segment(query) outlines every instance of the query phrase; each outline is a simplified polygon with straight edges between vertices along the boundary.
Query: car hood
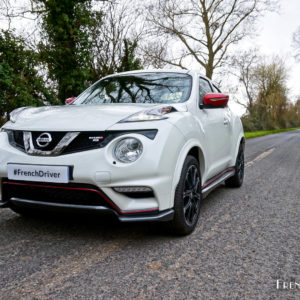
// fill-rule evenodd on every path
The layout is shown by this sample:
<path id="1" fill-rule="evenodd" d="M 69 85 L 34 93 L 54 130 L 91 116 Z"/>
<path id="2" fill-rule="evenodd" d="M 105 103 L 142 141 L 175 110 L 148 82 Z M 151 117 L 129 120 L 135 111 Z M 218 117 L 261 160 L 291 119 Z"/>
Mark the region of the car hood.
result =
<path id="1" fill-rule="evenodd" d="M 47 131 L 51 130 L 56 131 L 102 131 L 106 130 L 121 120 L 137 112 L 156 106 L 156 104 L 104 104 L 100 105 L 79 105 L 57 106 L 49 106 L 34 108 L 26 108 L 20 111 L 15 123 L 9 121 L 5 126 L 5 128 L 9 129 L 35 131 Z"/>

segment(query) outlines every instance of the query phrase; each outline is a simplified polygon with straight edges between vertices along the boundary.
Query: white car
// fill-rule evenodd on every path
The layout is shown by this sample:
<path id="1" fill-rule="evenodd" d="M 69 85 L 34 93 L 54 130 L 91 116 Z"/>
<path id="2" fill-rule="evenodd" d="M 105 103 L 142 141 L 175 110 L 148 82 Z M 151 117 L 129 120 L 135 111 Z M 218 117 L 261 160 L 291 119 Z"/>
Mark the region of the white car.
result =
<path id="1" fill-rule="evenodd" d="M 15 212 L 24 214 L 43 209 L 92 212 L 99 213 L 114 213 L 120 221 L 132 222 L 137 221 L 168 221 L 177 234 L 187 234 L 193 231 L 198 221 L 201 199 L 217 186 L 225 181 L 227 186 L 238 187 L 242 185 L 244 172 L 244 135 L 241 121 L 227 105 L 228 99 L 211 81 L 195 71 L 161 70 L 146 70 L 121 73 L 105 77 L 94 84 L 80 95 L 69 105 L 19 108 L 11 113 L 10 120 L 1 128 L 0 137 L 0 207 L 10 207 Z"/>

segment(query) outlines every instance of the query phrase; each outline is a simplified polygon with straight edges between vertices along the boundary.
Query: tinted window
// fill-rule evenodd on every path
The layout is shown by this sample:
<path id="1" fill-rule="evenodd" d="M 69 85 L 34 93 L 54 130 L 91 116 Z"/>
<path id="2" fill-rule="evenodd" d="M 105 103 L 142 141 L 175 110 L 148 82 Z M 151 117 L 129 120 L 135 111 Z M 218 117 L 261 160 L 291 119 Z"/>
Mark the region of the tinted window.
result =
<path id="1" fill-rule="evenodd" d="M 211 87 L 209 83 L 206 79 L 202 78 L 200 78 L 199 81 L 199 89 L 200 99 L 200 103 L 203 103 L 203 98 L 206 94 L 211 93 L 212 93 L 212 91 Z"/>
<path id="2" fill-rule="evenodd" d="M 78 97 L 74 104 L 91 104 L 114 103 L 177 103 L 186 101 L 189 98 L 192 84 L 192 77 L 189 75 L 177 73 L 139 73 L 141 74 L 120 75 L 107 78 L 99 81 L 84 92 Z"/>

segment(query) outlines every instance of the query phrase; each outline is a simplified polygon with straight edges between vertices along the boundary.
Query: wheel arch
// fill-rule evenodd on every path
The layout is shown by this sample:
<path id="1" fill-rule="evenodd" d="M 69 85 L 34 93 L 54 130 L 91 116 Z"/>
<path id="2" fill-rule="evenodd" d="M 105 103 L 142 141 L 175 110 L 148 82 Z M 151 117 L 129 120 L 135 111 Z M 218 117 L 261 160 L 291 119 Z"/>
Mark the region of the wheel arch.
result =
<path id="1" fill-rule="evenodd" d="M 176 188 L 180 179 L 180 177 L 184 162 L 187 156 L 190 155 L 196 158 L 199 163 L 200 168 L 201 178 L 202 178 L 205 171 L 205 156 L 203 150 L 203 149 L 200 144 L 200 143 L 195 140 L 186 143 L 183 147 L 179 155 L 174 171 L 173 179 L 172 188 L 171 200 L 170 207 L 172 207 L 174 203 L 174 199 Z"/>
<path id="2" fill-rule="evenodd" d="M 198 162 L 200 167 L 200 170 L 201 178 L 204 172 L 204 166 L 205 164 L 204 159 L 204 155 L 202 150 L 199 146 L 195 146 L 191 148 L 187 154 L 186 157 L 189 155 L 195 157 Z"/>
<path id="3" fill-rule="evenodd" d="M 245 147 L 245 137 L 243 136 L 240 141 L 240 145 L 241 143 L 244 149 Z"/>
<path id="4" fill-rule="evenodd" d="M 240 145 L 244 146 L 243 147 L 243 151 L 245 148 L 245 138 L 243 133 L 242 135 L 240 135 L 237 141 L 234 153 L 233 162 L 231 163 L 235 164 L 236 157 L 237 157 Z"/>

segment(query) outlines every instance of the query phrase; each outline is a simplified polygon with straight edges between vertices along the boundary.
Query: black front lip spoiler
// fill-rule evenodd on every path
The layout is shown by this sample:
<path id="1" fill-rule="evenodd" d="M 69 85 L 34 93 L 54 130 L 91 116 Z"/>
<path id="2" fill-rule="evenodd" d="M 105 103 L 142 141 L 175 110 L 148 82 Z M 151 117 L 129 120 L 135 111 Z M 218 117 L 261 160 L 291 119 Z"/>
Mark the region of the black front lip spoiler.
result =
<path id="1" fill-rule="evenodd" d="M 8 207 L 8 202 L 4 202 L 0 201 L 0 208 L 4 208 Z"/>
<path id="2" fill-rule="evenodd" d="M 145 222 L 149 221 L 158 222 L 170 221 L 173 219 L 174 211 L 173 209 L 163 211 L 153 214 L 143 214 L 121 215 L 112 209 L 104 206 L 96 206 L 78 205 L 55 203 L 47 202 L 43 202 L 25 199 L 17 198 L 12 198 L 6 202 L 0 202 L 0 208 L 9 207 L 9 202 L 17 206 L 47 210 L 51 211 L 72 212 L 85 212 L 97 214 L 112 214 L 116 215 L 120 222 Z"/>
<path id="3" fill-rule="evenodd" d="M 118 216 L 119 221 L 124 222 L 142 222 L 147 221 L 160 222 L 164 222 L 173 220 L 174 212 L 174 210 L 172 209 L 167 209 L 169 210 L 162 211 L 156 214 L 150 215 L 137 215 L 133 216 L 125 215 L 127 216 L 121 215 L 123 216 L 119 215 Z"/>

